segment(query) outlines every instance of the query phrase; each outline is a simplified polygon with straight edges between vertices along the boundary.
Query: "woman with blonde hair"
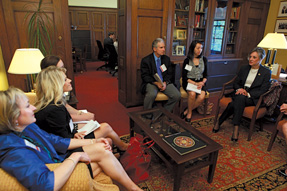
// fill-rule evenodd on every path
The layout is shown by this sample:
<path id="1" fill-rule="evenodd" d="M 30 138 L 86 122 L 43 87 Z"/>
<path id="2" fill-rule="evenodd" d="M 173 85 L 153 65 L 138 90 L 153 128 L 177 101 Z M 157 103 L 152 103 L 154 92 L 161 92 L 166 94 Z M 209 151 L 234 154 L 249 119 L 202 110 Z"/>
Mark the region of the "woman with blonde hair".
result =
<path id="1" fill-rule="evenodd" d="M 46 131 L 60 136 L 66 138 L 76 138 L 80 139 L 87 138 L 110 138 L 117 147 L 121 150 L 126 150 L 128 144 L 121 141 L 119 137 L 113 129 L 106 123 L 101 123 L 99 128 L 93 132 L 85 136 L 85 132 L 77 132 L 77 128 L 78 129 L 82 128 L 85 124 L 73 124 L 71 117 L 65 106 L 66 103 L 63 97 L 63 92 L 72 91 L 71 80 L 66 77 L 65 73 L 66 69 L 62 68 L 58 68 L 54 66 L 50 66 L 39 73 L 36 81 L 36 101 L 35 105 L 37 109 L 35 114 L 37 121 L 37 125 L 42 129 Z"/>
<path id="2" fill-rule="evenodd" d="M 138 186 L 133 183 L 124 170 L 121 165 L 110 150 L 110 146 L 104 138 L 88 140 L 86 139 L 75 139 L 63 138 L 46 132 L 42 130 L 34 123 L 36 120 L 34 114 L 35 107 L 29 104 L 29 100 L 22 91 L 16 88 L 11 87 L 6 91 L 0 91 L 0 167 L 8 173 L 16 178 L 23 186 L 32 191 L 45 190 L 60 190 L 69 178 L 78 162 L 83 162 L 87 164 L 91 172 L 92 177 L 95 177 L 102 169 L 106 174 L 129 190 L 141 190 Z M 47 163 L 62 163 L 57 168 L 52 171 L 47 168 Z M 78 149 L 78 152 L 66 153 L 70 149 Z"/>

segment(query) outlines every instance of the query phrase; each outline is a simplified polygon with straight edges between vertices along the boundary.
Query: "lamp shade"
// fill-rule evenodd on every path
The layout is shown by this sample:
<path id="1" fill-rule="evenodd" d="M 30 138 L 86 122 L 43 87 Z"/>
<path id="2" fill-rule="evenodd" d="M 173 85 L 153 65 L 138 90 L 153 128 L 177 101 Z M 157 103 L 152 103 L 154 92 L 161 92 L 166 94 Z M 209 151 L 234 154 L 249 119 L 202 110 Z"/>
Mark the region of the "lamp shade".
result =
<path id="1" fill-rule="evenodd" d="M 41 61 L 44 57 L 40 50 L 38 49 L 30 48 L 26 48 L 24 49 L 17 49 L 15 52 L 8 70 L 8 73 L 17 74 L 31 74 L 38 73 L 41 71 L 40 64 Z"/>
<path id="2" fill-rule="evenodd" d="M 285 34 L 277 33 L 268 33 L 261 41 L 257 46 L 260 47 L 264 48 L 281 49 L 287 49 L 287 44 L 286 39 L 284 35 Z"/>

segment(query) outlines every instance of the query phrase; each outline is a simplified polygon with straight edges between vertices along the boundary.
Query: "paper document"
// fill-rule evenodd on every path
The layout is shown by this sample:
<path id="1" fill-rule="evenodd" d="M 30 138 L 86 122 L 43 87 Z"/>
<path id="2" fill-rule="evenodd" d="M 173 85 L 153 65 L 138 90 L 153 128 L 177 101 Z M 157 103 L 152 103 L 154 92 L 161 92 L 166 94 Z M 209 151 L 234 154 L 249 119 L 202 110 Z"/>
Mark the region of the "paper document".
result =
<path id="1" fill-rule="evenodd" d="M 155 78 L 157 82 L 161 83 L 161 84 L 163 87 L 163 83 L 161 79 L 158 74 L 159 73 L 155 73 L 154 75 L 154 79 Z"/>
<path id="2" fill-rule="evenodd" d="M 100 125 L 97 121 L 90 120 L 85 126 L 78 130 L 78 132 L 81 132 L 86 131 L 85 134 L 86 135 L 92 132 L 101 126 Z"/>
<path id="3" fill-rule="evenodd" d="M 192 91 L 197 92 L 195 93 L 201 94 L 201 89 L 197 89 L 197 86 L 193 84 L 189 83 L 188 84 L 186 89 Z"/>

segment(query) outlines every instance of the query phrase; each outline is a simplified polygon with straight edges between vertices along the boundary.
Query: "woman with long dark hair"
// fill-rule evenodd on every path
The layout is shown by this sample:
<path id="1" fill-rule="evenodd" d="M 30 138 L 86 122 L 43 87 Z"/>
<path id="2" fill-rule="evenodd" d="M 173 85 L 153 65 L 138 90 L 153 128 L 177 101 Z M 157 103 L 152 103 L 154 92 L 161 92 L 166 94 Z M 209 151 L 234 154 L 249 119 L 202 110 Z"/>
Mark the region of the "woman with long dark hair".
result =
<path id="1" fill-rule="evenodd" d="M 189 51 L 187 57 L 184 61 L 182 71 L 182 84 L 183 88 L 187 91 L 188 97 L 188 107 L 181 114 L 181 118 L 185 119 L 186 123 L 191 121 L 192 114 L 192 110 L 196 108 L 204 101 L 205 95 L 205 84 L 207 80 L 206 75 L 207 77 L 207 59 L 202 55 L 203 45 L 200 41 L 195 40 L 190 44 Z M 192 85 L 199 90 L 202 90 L 197 93 L 188 88 L 188 84 Z"/>

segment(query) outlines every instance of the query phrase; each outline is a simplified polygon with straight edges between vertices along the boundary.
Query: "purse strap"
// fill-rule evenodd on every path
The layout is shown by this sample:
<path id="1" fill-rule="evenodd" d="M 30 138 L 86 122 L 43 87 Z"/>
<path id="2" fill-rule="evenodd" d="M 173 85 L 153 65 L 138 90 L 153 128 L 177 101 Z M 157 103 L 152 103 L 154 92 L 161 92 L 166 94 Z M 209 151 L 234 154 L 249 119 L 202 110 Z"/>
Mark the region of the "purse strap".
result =
<path id="1" fill-rule="evenodd" d="M 145 149 L 148 149 L 152 147 L 155 143 L 153 140 L 151 140 L 147 142 L 142 144 L 143 146 L 148 145 Z M 144 140 L 148 138 L 150 137 L 146 137 L 144 138 L 142 139 Z M 150 145 L 149 146 L 149 144 L 150 144 Z"/>

